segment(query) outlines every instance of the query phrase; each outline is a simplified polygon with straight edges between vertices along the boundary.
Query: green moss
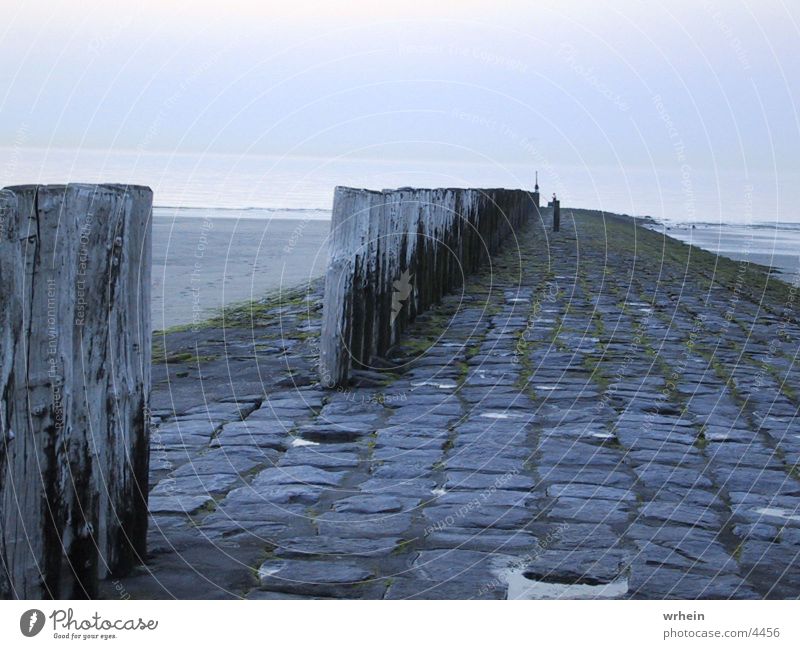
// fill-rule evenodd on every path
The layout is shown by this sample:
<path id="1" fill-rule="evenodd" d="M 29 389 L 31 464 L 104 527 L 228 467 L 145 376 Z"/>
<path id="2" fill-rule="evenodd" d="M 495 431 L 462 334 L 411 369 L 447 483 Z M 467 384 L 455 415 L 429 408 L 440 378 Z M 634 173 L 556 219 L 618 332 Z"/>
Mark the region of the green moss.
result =
<path id="1" fill-rule="evenodd" d="M 465 382 L 469 372 L 469 365 L 465 362 L 460 362 L 457 364 L 458 370 L 458 374 L 456 378 L 456 382 L 461 386 Z"/>
<path id="2" fill-rule="evenodd" d="M 225 327 L 249 327 L 274 321 L 279 318 L 278 309 L 285 307 L 298 307 L 308 306 L 313 310 L 319 309 L 321 305 L 313 303 L 309 305 L 309 286 L 301 286 L 285 291 L 277 292 L 270 294 L 262 300 L 253 300 L 230 304 L 218 310 L 205 320 L 197 323 L 176 325 L 163 330 L 156 330 L 156 334 L 165 334 Z"/>
<path id="3" fill-rule="evenodd" d="M 412 551 L 414 542 L 418 539 L 413 538 L 411 539 L 405 539 L 398 541 L 392 551 L 392 555 L 399 555 L 406 554 Z"/>
<path id="4" fill-rule="evenodd" d="M 703 450 L 708 446 L 709 442 L 705 434 L 705 424 L 701 429 L 696 439 L 694 444 L 698 449 Z"/>
<path id="5" fill-rule="evenodd" d="M 636 225 L 629 220 L 608 214 L 602 219 L 596 218 L 596 214 L 588 210 L 575 210 L 576 216 L 587 216 L 580 221 L 580 229 L 597 236 L 604 238 L 610 251 L 624 255 L 635 249 L 639 260 L 655 259 L 664 260 L 681 269 L 687 279 L 707 288 L 713 285 L 721 286 L 753 301 L 774 314 L 778 313 L 777 304 L 788 311 L 786 315 L 793 321 L 797 322 L 796 290 L 771 272 L 772 268 L 754 263 L 744 264 L 683 243 L 664 234 Z"/>
<path id="6" fill-rule="evenodd" d="M 215 355 L 196 355 L 190 352 L 179 352 L 168 355 L 163 354 L 157 357 L 153 356 L 153 363 L 160 364 L 160 363 L 175 364 L 183 363 L 188 364 L 196 364 L 204 362 L 212 361 L 219 357 Z"/>
<path id="7" fill-rule="evenodd" d="M 473 357 L 479 353 L 481 349 L 481 343 L 477 343 L 472 345 L 465 348 L 465 353 L 467 360 Z"/>
<path id="8" fill-rule="evenodd" d="M 597 384 L 601 391 L 605 391 L 608 387 L 610 383 L 609 379 L 604 375 L 601 369 L 601 359 L 595 357 L 590 355 L 583 356 L 583 365 L 590 373 L 591 379 Z"/>

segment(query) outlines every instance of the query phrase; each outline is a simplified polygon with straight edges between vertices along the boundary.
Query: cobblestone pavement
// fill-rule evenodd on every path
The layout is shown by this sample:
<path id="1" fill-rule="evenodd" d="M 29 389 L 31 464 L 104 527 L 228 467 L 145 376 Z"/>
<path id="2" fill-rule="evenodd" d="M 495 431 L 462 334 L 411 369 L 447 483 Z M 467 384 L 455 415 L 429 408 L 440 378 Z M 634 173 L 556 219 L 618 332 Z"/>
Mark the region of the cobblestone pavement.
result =
<path id="1" fill-rule="evenodd" d="M 319 285 L 252 312 L 233 311 L 199 332 L 173 332 L 157 338 L 155 374 L 150 540 L 148 561 L 131 576 L 105 583 L 106 597 L 249 598 L 333 597 L 364 598 L 779 598 L 800 596 L 800 426 L 796 422 L 800 377 L 795 361 L 799 340 L 794 289 L 770 282 L 762 269 L 717 258 L 617 218 L 564 209 L 558 235 L 533 225 L 464 290 L 418 320 L 383 369 L 359 372 L 354 388 L 327 391 L 314 384 L 315 347 L 320 315 Z"/>

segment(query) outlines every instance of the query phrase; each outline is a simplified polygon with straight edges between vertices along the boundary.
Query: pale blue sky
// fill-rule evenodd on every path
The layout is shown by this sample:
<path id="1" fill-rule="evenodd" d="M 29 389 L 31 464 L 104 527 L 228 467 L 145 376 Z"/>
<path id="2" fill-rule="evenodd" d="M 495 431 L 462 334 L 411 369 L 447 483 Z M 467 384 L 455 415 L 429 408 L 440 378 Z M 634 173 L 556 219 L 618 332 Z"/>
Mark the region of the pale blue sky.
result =
<path id="1" fill-rule="evenodd" d="M 673 175 L 685 165 L 705 178 L 720 172 L 755 181 L 760 191 L 796 191 L 800 142 L 800 119 L 794 102 L 800 91 L 800 12 L 797 2 L 720 0 L 682 2 L 520 1 L 335 2 L 147 1 L 134 2 L 1 0 L 5 5 L 0 33 L 0 147 L 54 147 L 329 157 L 422 159 L 449 162 L 488 160 L 498 164 L 536 166 L 552 176 L 557 168 L 668 169 Z"/>

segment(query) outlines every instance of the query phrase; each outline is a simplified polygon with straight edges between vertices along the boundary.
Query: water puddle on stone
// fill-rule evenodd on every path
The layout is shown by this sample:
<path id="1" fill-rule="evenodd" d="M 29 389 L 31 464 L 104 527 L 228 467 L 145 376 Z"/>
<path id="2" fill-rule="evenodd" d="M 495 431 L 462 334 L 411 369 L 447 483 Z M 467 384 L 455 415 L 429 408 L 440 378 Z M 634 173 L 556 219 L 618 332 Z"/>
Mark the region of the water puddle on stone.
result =
<path id="1" fill-rule="evenodd" d="M 534 385 L 534 390 L 547 391 L 553 391 L 558 389 L 558 386 L 552 385 Z"/>
<path id="2" fill-rule="evenodd" d="M 706 440 L 712 442 L 723 442 L 727 441 L 731 439 L 731 435 L 727 433 L 706 433 L 705 436 Z"/>
<path id="3" fill-rule="evenodd" d="M 779 508 L 765 507 L 763 508 L 759 508 L 755 510 L 759 515 L 776 517 L 792 521 L 800 521 L 800 515 L 791 514 L 791 511 Z"/>
<path id="4" fill-rule="evenodd" d="M 431 490 L 431 494 L 435 496 L 437 498 L 441 496 L 447 495 L 447 491 L 443 488 L 436 488 Z"/>
<path id="5" fill-rule="evenodd" d="M 320 446 L 320 443 L 308 440 L 301 438 L 295 438 L 292 442 L 292 447 Z"/>
<path id="6" fill-rule="evenodd" d="M 507 600 L 514 600 L 574 599 L 578 600 L 597 599 L 615 599 L 624 596 L 628 591 L 629 587 L 627 578 L 622 578 L 610 583 L 594 585 L 582 584 L 568 584 L 540 581 L 525 577 L 523 568 L 508 568 L 497 573 L 499 580 L 507 584 Z"/>
<path id="7" fill-rule="evenodd" d="M 258 572 L 259 580 L 262 580 L 266 578 L 279 572 L 282 566 L 280 562 L 266 562 L 261 565 Z"/>
<path id="8" fill-rule="evenodd" d="M 483 418 L 496 419 L 506 419 L 519 418 L 522 416 L 513 414 L 498 412 L 488 412 L 478 415 Z"/>
<path id="9" fill-rule="evenodd" d="M 415 388 L 418 387 L 424 387 L 426 386 L 435 387 L 439 389 L 454 389 L 458 386 L 455 382 L 449 381 L 422 381 L 420 382 L 412 382 L 411 386 Z"/>

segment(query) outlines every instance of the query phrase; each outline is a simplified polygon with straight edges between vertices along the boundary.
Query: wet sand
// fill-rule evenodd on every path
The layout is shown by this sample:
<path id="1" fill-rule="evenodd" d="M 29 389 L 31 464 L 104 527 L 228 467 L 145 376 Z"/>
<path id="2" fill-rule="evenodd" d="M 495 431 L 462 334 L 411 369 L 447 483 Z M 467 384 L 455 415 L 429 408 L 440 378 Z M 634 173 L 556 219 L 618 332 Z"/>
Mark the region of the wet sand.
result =
<path id="1" fill-rule="evenodd" d="M 290 218 L 235 218 L 214 216 L 214 211 L 194 211 L 198 216 L 163 214 L 156 210 L 154 216 L 153 241 L 152 294 L 153 329 L 161 330 L 177 325 L 199 323 L 225 305 L 263 297 L 278 290 L 291 288 L 323 274 L 327 258 L 327 238 L 331 223 L 316 216 Z"/>

